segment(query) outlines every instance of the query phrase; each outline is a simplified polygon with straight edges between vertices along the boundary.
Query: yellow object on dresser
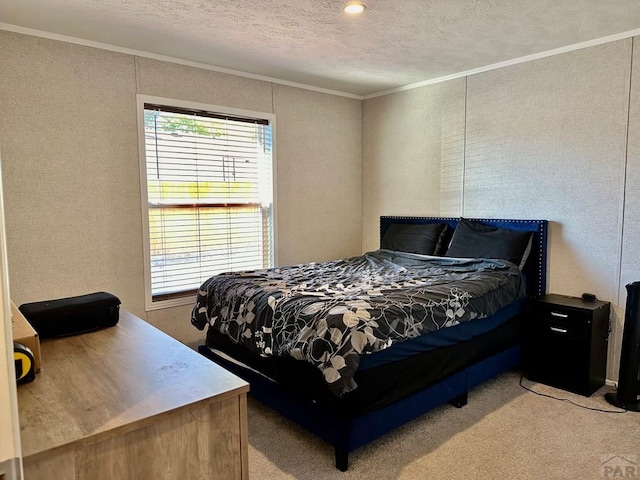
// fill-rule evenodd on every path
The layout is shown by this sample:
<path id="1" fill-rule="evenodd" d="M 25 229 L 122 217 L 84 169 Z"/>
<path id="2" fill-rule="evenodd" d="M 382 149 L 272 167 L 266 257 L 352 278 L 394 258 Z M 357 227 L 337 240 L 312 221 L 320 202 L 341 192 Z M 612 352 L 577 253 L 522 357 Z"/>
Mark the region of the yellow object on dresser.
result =
<path id="1" fill-rule="evenodd" d="M 246 396 L 248 384 L 127 311 L 121 311 L 119 325 L 87 334 L 43 341 L 40 348 L 48 363 L 35 381 L 18 387 L 18 399 L 25 478 L 30 480 L 51 479 L 96 480 L 140 479 L 248 479 L 247 412 Z"/>
<path id="2" fill-rule="evenodd" d="M 33 354 L 36 372 L 40 371 L 41 365 L 40 342 L 37 332 L 35 330 L 22 314 L 14 303 L 15 302 L 11 301 L 11 307 L 12 329 L 13 341 L 27 346 Z"/>

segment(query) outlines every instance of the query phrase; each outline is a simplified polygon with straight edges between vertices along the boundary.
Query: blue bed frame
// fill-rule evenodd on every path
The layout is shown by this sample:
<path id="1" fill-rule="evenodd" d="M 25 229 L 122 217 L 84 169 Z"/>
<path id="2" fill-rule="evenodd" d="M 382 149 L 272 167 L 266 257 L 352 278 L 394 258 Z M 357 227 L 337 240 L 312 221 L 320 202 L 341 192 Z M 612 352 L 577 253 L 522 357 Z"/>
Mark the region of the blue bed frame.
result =
<path id="1" fill-rule="evenodd" d="M 463 407 L 467 402 L 467 394 L 470 389 L 506 371 L 519 365 L 521 357 L 521 345 L 515 345 L 479 362 L 470 365 L 430 386 L 381 409 L 354 417 L 328 412 L 318 405 L 301 399 L 259 373 L 244 368 L 215 354 L 206 346 L 198 347 L 201 353 L 245 379 L 250 385 L 250 394 L 261 402 L 334 446 L 336 469 L 347 471 L 349 453 L 438 406 L 448 402 L 457 407 Z M 489 225 L 521 231 L 532 231 L 534 235 L 529 259 L 523 270 L 527 279 L 527 295 L 533 297 L 546 294 L 547 256 L 547 220 L 472 219 Z M 451 233 L 459 219 L 438 217 L 400 217 L 384 216 L 380 218 L 380 239 L 392 223 L 420 224 L 435 223 L 448 223 Z"/>

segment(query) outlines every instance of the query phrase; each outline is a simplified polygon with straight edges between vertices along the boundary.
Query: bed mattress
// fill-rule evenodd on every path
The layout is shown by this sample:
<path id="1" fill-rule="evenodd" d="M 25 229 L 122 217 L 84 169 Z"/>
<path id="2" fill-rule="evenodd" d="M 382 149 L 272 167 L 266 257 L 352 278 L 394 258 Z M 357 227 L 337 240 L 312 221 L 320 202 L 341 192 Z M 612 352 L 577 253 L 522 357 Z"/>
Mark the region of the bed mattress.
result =
<path id="1" fill-rule="evenodd" d="M 377 366 L 358 370 L 353 377 L 359 387 L 341 397 L 335 396 L 323 380 L 321 372 L 310 364 L 285 357 L 261 357 L 234 343 L 227 337 L 212 329 L 208 331 L 206 344 L 215 357 L 217 351 L 229 356 L 238 364 L 259 372 L 304 401 L 317 404 L 330 412 L 350 417 L 374 411 L 438 382 L 442 379 L 494 354 L 521 343 L 521 318 L 519 313 L 512 317 L 499 320 L 497 327 L 461 342 L 451 343 L 394 361 L 380 362 Z"/>
<path id="2" fill-rule="evenodd" d="M 259 357 L 269 358 L 274 357 L 311 365 L 329 390 L 338 398 L 359 388 L 356 373 L 363 357 L 432 333 L 467 323 L 480 323 L 503 308 L 523 298 L 525 290 L 523 275 L 513 263 L 503 260 L 446 258 L 392 251 L 382 249 L 362 256 L 329 262 L 315 263 L 264 270 L 216 275 L 203 284 L 199 290 L 191 321 L 198 328 L 208 327 L 208 337 L 225 337 L 233 343 Z"/>
<path id="3" fill-rule="evenodd" d="M 523 298 L 499 310 L 495 314 L 476 322 L 467 322 L 448 328 L 437 330 L 429 334 L 420 336 L 404 342 L 396 343 L 387 349 L 361 357 L 358 371 L 367 370 L 388 363 L 396 362 L 421 353 L 467 341 L 486 333 L 509 321 L 521 311 L 525 302 Z"/>

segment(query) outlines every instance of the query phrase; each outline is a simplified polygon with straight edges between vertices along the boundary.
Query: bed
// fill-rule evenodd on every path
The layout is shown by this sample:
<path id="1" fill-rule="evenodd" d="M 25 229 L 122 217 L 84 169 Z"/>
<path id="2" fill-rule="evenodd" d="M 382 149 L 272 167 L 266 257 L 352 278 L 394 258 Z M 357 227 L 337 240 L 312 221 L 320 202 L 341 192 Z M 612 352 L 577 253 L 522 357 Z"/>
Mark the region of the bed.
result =
<path id="1" fill-rule="evenodd" d="M 249 272 L 228 273 L 210 278 L 200 287 L 191 320 L 198 329 L 207 329 L 205 344 L 199 347 L 199 352 L 250 382 L 250 395 L 335 446 L 335 466 L 342 471 L 348 470 L 348 453 L 447 401 L 460 408 L 467 403 L 469 389 L 519 364 L 521 356 L 521 320 L 526 298 L 546 294 L 546 261 L 547 221 L 541 220 L 509 220 L 432 217 L 385 217 L 380 218 L 380 249 L 357 257 Z"/>

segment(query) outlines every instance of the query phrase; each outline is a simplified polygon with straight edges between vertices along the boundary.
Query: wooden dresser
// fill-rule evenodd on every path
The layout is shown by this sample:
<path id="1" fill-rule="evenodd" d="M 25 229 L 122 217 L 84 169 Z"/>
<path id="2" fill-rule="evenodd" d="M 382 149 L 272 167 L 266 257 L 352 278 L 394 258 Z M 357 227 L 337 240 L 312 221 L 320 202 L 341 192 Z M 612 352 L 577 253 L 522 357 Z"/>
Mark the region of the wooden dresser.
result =
<path id="1" fill-rule="evenodd" d="M 130 313 L 122 310 L 117 326 L 91 333 L 41 342 L 42 368 L 35 381 L 18 387 L 19 412 L 25 476 L 26 480 L 55 479 L 65 480 L 170 479 L 248 479 L 247 414 L 247 383 Z"/>

